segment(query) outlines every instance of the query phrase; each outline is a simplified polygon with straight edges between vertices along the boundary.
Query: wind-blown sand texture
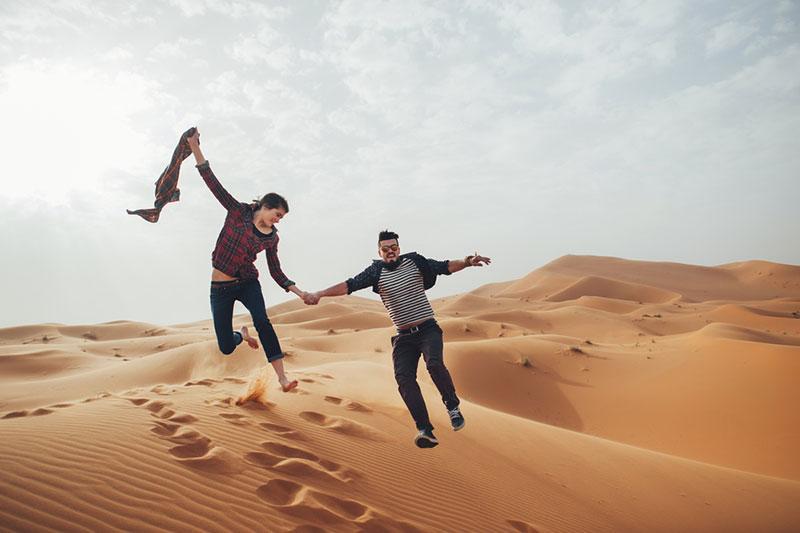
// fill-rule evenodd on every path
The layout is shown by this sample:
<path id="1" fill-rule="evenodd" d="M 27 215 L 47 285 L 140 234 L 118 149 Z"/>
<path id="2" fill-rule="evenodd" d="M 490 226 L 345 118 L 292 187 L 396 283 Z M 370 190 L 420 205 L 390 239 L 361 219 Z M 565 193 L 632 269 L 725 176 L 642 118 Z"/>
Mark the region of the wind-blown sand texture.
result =
<path id="1" fill-rule="evenodd" d="M 209 321 L 165 327 L 125 321 L 86 326 L 32 325 L 0 329 L 0 530 L 93 530 L 414 531 L 486 532 L 491 531 L 799 531 L 800 519 L 800 267 L 755 261 L 710 267 L 567 255 L 514 282 L 488 284 L 470 293 L 433 302 L 446 337 L 445 357 L 462 400 L 467 427 L 455 434 L 425 369 L 418 373 L 441 445 L 425 451 L 413 446 L 414 426 L 397 393 L 391 366 L 391 325 L 380 303 L 351 295 L 306 308 L 299 300 L 269 309 L 287 354 L 286 365 L 301 387 L 292 393 L 281 393 L 271 371 L 263 376 L 264 355 L 243 345 L 227 358 L 218 351 Z M 240 315 L 235 325 L 247 324 L 248 315 Z"/>

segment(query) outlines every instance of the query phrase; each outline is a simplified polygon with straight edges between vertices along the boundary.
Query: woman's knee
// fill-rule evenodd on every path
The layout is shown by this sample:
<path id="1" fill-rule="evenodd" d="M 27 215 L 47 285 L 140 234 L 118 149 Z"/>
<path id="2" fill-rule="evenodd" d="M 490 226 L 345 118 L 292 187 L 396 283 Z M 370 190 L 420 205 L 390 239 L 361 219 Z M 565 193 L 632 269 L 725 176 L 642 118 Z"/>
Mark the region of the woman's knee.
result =
<path id="1" fill-rule="evenodd" d="M 218 338 L 218 345 L 221 352 L 225 355 L 229 355 L 234 352 L 237 346 L 241 343 L 243 339 L 241 333 L 237 332 L 233 332 L 229 339 L 228 338 L 222 339 Z"/>
<path id="2" fill-rule="evenodd" d="M 235 351 L 236 345 L 232 343 L 219 343 L 219 348 L 221 352 L 225 355 L 229 355 Z"/>

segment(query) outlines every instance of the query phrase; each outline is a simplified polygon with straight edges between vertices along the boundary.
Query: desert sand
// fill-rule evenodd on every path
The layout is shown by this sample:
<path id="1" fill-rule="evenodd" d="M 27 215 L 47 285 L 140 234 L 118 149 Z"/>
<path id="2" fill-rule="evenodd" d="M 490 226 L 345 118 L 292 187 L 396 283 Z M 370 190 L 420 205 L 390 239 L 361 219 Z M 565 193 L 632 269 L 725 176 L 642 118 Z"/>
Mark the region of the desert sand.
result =
<path id="1" fill-rule="evenodd" d="M 428 451 L 413 446 L 414 426 L 396 390 L 391 365 L 391 324 L 380 302 L 352 296 L 330 299 L 313 308 L 296 301 L 269 308 L 283 345 L 289 374 L 301 382 L 296 392 L 282 393 L 261 352 L 242 345 L 229 357 L 218 352 L 210 321 L 168 326 L 122 321 L 93 325 L 38 324 L 0 329 L 0 529 L 4 530 L 359 531 L 543 532 L 548 531 L 800 531 L 800 267 L 756 260 L 713 267 L 567 255 L 515 281 L 485 285 L 469 293 L 433 301 L 445 338 L 445 359 L 456 384 L 467 424 L 462 432 L 451 431 L 445 410 L 422 364 L 418 374 L 441 445 Z M 247 325 L 249 315 L 237 315 L 236 326 Z"/>

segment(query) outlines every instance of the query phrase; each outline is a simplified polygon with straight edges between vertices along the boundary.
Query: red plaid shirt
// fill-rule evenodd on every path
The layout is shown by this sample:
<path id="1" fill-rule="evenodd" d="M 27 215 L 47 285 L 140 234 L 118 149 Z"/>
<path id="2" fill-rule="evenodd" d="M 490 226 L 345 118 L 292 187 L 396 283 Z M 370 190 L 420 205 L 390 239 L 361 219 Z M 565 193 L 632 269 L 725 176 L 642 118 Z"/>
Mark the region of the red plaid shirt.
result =
<path id="1" fill-rule="evenodd" d="M 241 279 L 258 279 L 258 271 L 254 264 L 258 253 L 265 249 L 270 274 L 277 283 L 286 290 L 295 283 L 287 278 L 281 269 L 278 254 L 278 241 L 277 228 L 273 228 L 273 232 L 267 235 L 256 232 L 253 222 L 253 209 L 251 205 L 239 202 L 224 189 L 210 168 L 208 160 L 197 167 L 203 179 L 211 191 L 228 213 L 212 254 L 212 266 L 229 276 Z"/>

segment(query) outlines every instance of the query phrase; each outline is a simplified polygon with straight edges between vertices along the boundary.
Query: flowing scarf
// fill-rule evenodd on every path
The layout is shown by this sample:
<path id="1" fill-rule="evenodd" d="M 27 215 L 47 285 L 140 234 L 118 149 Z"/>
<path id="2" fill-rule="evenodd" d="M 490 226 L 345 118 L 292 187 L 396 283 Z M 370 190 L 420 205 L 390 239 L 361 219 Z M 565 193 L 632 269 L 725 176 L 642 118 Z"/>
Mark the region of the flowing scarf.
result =
<path id="1" fill-rule="evenodd" d="M 195 132 L 197 128 L 193 127 L 182 134 L 170 160 L 169 164 L 161 174 L 155 184 L 155 197 L 154 208 L 140 209 L 132 211 L 126 210 L 128 214 L 141 216 L 145 220 L 149 222 L 154 223 L 158 221 L 162 208 L 168 203 L 180 201 L 180 191 L 178 188 L 178 182 L 180 167 L 181 163 L 191 154 L 191 149 L 188 144 L 187 138 L 192 136 Z"/>

